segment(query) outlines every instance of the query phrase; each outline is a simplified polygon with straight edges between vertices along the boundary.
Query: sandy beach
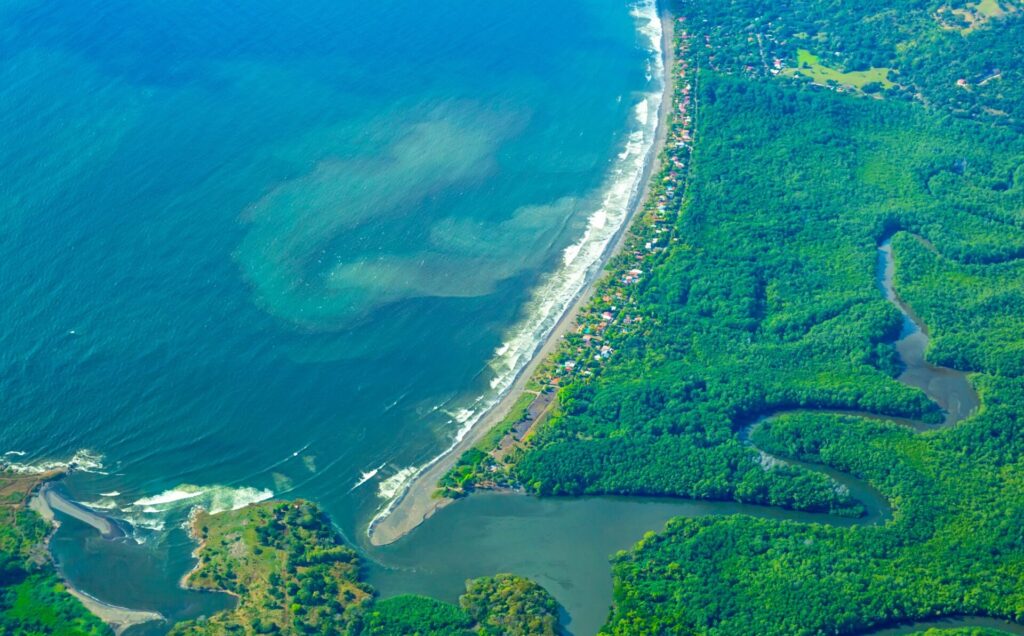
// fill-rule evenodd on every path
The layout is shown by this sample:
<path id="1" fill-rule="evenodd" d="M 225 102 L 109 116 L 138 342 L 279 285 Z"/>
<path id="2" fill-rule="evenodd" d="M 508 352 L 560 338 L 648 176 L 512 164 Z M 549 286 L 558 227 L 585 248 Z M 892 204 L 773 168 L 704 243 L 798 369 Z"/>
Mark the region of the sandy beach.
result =
<path id="1" fill-rule="evenodd" d="M 66 499 L 51 488 L 47 480 L 41 486 L 39 490 L 30 500 L 29 507 L 38 514 L 56 530 L 60 524 L 55 515 L 54 510 L 67 514 L 95 528 L 106 538 L 117 538 L 123 536 L 123 532 L 113 522 Z M 131 627 L 145 623 L 165 620 L 164 616 L 154 611 L 129 609 L 103 602 L 75 588 L 56 567 L 68 592 L 82 603 L 88 610 L 99 618 L 111 628 L 115 634 L 120 634 Z"/>
<path id="2" fill-rule="evenodd" d="M 157 612 L 129 609 L 107 604 L 71 587 L 66 585 L 68 592 L 74 596 L 91 612 L 98 617 L 112 629 L 118 635 L 134 626 L 154 621 L 161 621 L 165 620 L 163 616 Z"/>
<path id="3" fill-rule="evenodd" d="M 539 364 L 553 353 L 567 332 L 575 328 L 577 314 L 588 302 L 597 284 L 606 273 L 602 273 L 584 287 L 572 303 L 529 363 L 523 369 L 510 389 L 502 398 L 465 436 L 457 445 L 416 476 L 392 507 L 390 513 L 375 520 L 367 530 L 370 543 L 377 546 L 386 545 L 397 541 L 454 500 L 434 497 L 438 481 L 452 468 L 461 456 L 506 417 L 522 393 Z M 662 26 L 662 51 L 664 66 L 664 89 L 658 115 L 659 119 L 650 158 L 644 167 L 642 194 L 634 201 L 618 235 L 611 243 L 601 260 L 603 264 L 620 251 L 638 210 L 642 209 L 649 195 L 651 178 L 660 168 L 660 158 L 666 136 L 668 119 L 672 108 L 673 82 L 673 21 L 670 14 L 662 8 L 659 12 Z"/>
<path id="4" fill-rule="evenodd" d="M 106 539 L 116 539 L 124 536 L 124 531 L 112 520 L 66 498 L 50 486 L 48 482 L 41 486 L 38 497 L 41 502 L 48 510 L 48 514 L 52 517 L 52 510 L 57 510 L 93 527 Z"/>

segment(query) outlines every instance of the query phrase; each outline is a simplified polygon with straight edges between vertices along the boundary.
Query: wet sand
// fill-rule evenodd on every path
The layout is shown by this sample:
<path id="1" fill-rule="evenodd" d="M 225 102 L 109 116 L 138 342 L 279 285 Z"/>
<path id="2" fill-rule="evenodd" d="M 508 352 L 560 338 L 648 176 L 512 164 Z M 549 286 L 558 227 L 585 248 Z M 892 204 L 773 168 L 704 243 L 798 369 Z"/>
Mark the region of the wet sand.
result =
<path id="1" fill-rule="evenodd" d="M 68 592 L 74 596 L 92 613 L 98 617 L 105 623 L 118 635 L 132 627 L 146 623 L 166 620 L 163 616 L 156 612 L 123 608 L 105 603 L 71 587 L 66 585 Z"/>
<path id="2" fill-rule="evenodd" d="M 126 537 L 124 531 L 113 521 L 65 497 L 49 482 L 44 482 L 30 501 L 28 506 L 55 529 L 60 526 L 60 521 L 56 518 L 55 511 L 65 514 L 94 528 L 106 539 L 112 540 Z M 164 616 L 154 611 L 129 609 L 103 602 L 75 588 L 57 566 L 58 572 L 68 592 L 82 603 L 88 610 L 99 618 L 119 635 L 129 628 L 146 623 L 165 620 Z"/>
<path id="3" fill-rule="evenodd" d="M 44 483 L 39 492 L 38 498 L 48 511 L 44 514 L 44 518 L 52 519 L 52 510 L 58 511 L 74 518 L 98 530 L 104 539 L 115 539 L 124 537 L 125 533 L 122 528 L 109 518 L 100 514 L 65 497 L 49 483 Z"/>
<path id="4" fill-rule="evenodd" d="M 482 437 L 507 416 L 539 364 L 555 351 L 567 331 L 575 327 L 576 315 L 590 299 L 596 284 L 605 274 L 603 272 L 582 290 L 529 363 L 521 372 L 509 391 L 456 446 L 422 470 L 393 504 L 389 512 L 371 522 L 367 530 L 368 541 L 375 546 L 387 545 L 403 537 L 453 500 L 434 497 L 437 483 L 454 465 L 462 454 L 474 446 Z M 619 234 L 601 260 L 605 262 L 621 250 L 636 212 L 641 209 L 649 196 L 651 176 L 660 170 L 660 156 L 666 139 L 668 118 L 671 111 L 673 90 L 673 21 L 667 13 L 661 11 L 663 60 L 664 64 L 664 87 L 655 139 L 644 173 L 642 193 L 633 204 Z"/>

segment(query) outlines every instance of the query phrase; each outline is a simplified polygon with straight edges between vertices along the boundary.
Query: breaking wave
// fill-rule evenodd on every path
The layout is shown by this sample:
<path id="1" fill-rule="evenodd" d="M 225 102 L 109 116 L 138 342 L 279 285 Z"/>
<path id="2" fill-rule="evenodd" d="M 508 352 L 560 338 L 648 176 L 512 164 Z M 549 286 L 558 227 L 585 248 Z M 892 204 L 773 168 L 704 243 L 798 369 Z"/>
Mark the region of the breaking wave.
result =
<path id="1" fill-rule="evenodd" d="M 55 470 L 66 469 L 72 469 L 85 472 L 104 474 L 103 455 L 87 449 L 80 449 L 70 459 L 64 460 L 46 459 L 23 463 L 0 460 L 0 466 L 14 472 L 26 474 L 39 474 Z M 4 457 L 23 457 L 26 453 L 22 451 L 9 451 L 4 453 Z"/>
<path id="2" fill-rule="evenodd" d="M 503 398 L 576 300 L 601 270 L 604 256 L 610 251 L 638 204 L 653 155 L 664 91 L 664 63 L 662 53 L 662 24 L 658 14 L 655 0 L 641 0 L 630 9 L 643 45 L 650 53 L 647 63 L 650 85 L 634 106 L 627 139 L 602 187 L 598 205 L 590 214 L 583 235 L 563 251 L 560 267 L 543 278 L 524 308 L 524 318 L 510 329 L 489 363 L 493 375 L 489 392 L 476 398 L 471 404 L 447 413 L 459 427 L 449 447 L 439 455 L 420 467 L 403 469 L 399 474 L 412 471 L 396 488 L 380 486 L 379 495 L 390 501 L 370 522 L 370 527 L 389 514 L 413 478 L 453 451 L 484 415 Z"/>
<path id="3" fill-rule="evenodd" d="M 110 515 L 127 522 L 137 529 L 159 532 L 165 530 L 169 524 L 183 524 L 194 509 L 202 508 L 212 513 L 234 510 L 272 498 L 274 494 L 271 490 L 248 487 L 234 488 L 220 485 L 204 486 L 183 484 L 152 496 L 142 497 L 127 504 L 119 503 L 112 497 L 103 497 L 96 502 L 85 504 L 91 507 L 113 511 Z M 135 539 L 141 542 L 146 538 L 136 532 Z"/>
<path id="4" fill-rule="evenodd" d="M 418 468 L 414 466 L 410 466 L 399 470 L 389 478 L 382 480 L 378 486 L 378 497 L 384 499 L 391 500 L 401 492 L 418 472 Z"/>

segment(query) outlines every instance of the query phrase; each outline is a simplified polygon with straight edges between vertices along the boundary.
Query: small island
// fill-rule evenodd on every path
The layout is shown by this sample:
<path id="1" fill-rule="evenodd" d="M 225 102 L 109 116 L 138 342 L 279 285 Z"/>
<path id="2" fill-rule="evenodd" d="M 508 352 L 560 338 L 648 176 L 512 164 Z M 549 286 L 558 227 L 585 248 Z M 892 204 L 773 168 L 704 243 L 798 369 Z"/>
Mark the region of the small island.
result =
<path id="1" fill-rule="evenodd" d="M 199 562 L 182 582 L 190 588 L 231 593 L 238 599 L 237 607 L 206 618 L 180 623 L 170 633 L 179 636 L 198 636 L 240 633 L 269 634 L 343 634 L 364 635 L 437 634 L 506 634 L 510 636 L 554 636 L 558 631 L 558 604 L 541 586 L 520 577 L 506 574 L 470 580 L 457 605 L 421 596 L 408 595 L 379 600 L 371 586 L 360 580 L 360 559 L 354 550 L 347 546 L 323 512 L 311 501 L 273 501 L 215 514 L 197 510 L 190 521 L 191 531 L 200 542 L 195 554 Z"/>

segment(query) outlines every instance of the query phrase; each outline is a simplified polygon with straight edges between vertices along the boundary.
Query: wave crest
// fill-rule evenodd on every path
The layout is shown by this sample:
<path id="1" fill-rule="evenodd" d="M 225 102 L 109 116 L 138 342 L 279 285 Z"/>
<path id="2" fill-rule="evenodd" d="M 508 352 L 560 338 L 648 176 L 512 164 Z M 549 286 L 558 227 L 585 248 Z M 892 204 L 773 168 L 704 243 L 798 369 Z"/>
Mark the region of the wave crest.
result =
<path id="1" fill-rule="evenodd" d="M 157 532 L 165 530 L 168 523 L 183 524 L 195 509 L 201 508 L 213 514 L 242 508 L 248 505 L 271 499 L 274 495 L 272 490 L 249 487 L 231 487 L 220 485 L 200 486 L 188 484 L 183 484 L 154 495 L 139 498 L 126 505 L 111 506 L 113 497 L 105 497 L 98 502 L 103 505 L 86 504 L 108 510 L 116 507 L 117 511 L 110 514 L 115 517 L 131 524 L 133 528 Z M 135 539 L 141 543 L 145 541 L 146 536 L 135 533 Z"/>
<path id="2" fill-rule="evenodd" d="M 461 407 L 450 413 L 459 426 L 449 448 L 423 466 L 404 469 L 385 483 L 411 470 L 396 487 L 380 485 L 379 495 L 389 501 L 371 521 L 370 527 L 390 513 L 399 497 L 414 477 L 454 450 L 470 431 L 505 395 L 575 301 L 601 270 L 604 256 L 625 226 L 641 197 L 648 166 L 653 156 L 664 91 L 664 63 L 662 55 L 662 27 L 655 0 L 641 0 L 630 8 L 643 45 L 651 54 L 647 62 L 650 73 L 649 92 L 644 93 L 633 107 L 629 133 L 613 167 L 601 188 L 600 203 L 588 218 L 587 225 L 581 238 L 563 251 L 561 266 L 546 276 L 534 291 L 524 310 L 525 317 L 511 328 L 489 363 L 493 376 L 488 394 L 479 396 L 468 406 Z"/>
<path id="3" fill-rule="evenodd" d="M 39 474 L 55 470 L 66 469 L 72 469 L 84 472 L 103 474 L 104 455 L 88 449 L 79 449 L 70 459 L 62 460 L 45 459 L 22 463 L 0 460 L 0 467 L 13 472 L 27 474 Z M 21 457 L 27 453 L 21 451 L 9 451 L 4 454 L 5 457 L 12 456 Z"/>

